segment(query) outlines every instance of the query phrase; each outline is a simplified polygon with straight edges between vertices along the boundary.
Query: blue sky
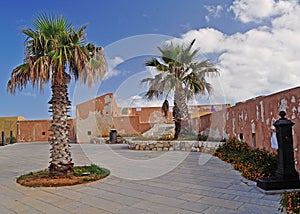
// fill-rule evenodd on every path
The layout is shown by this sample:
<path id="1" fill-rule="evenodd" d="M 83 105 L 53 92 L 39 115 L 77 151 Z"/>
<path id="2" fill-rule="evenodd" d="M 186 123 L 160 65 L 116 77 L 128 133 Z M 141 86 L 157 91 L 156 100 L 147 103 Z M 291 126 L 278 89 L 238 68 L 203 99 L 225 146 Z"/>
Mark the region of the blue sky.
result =
<path id="1" fill-rule="evenodd" d="M 157 54 L 156 47 L 166 40 L 188 43 L 196 37 L 196 46 L 200 51 L 202 55 L 215 63 L 220 69 L 220 77 L 211 80 L 215 91 L 213 96 L 200 99 L 193 103 L 234 103 L 258 96 L 272 93 L 289 88 L 299 86 L 300 50 L 300 8 L 299 1 L 293 0 L 286 1 L 262 0 L 218 0 L 198 0 L 182 1 L 176 0 L 128 1 L 114 0 L 108 1 L 88 0 L 84 1 L 72 0 L 60 1 L 56 0 L 36 1 L 31 0 L 23 1 L 10 0 L 0 2 L 0 21 L 1 29 L 0 94 L 1 105 L 0 116 L 21 115 L 28 119 L 49 119 L 48 104 L 50 97 L 50 90 L 49 85 L 42 94 L 37 89 L 33 89 L 29 86 L 24 90 L 11 95 L 6 91 L 6 85 L 13 68 L 22 63 L 24 56 L 24 37 L 20 30 L 31 26 L 32 16 L 42 12 L 65 15 L 74 26 L 89 25 L 86 31 L 88 40 L 105 48 L 109 67 L 108 74 L 103 82 L 90 91 L 80 85 L 72 83 L 70 87 L 70 98 L 75 104 L 103 93 L 110 92 L 116 93 L 119 104 L 132 106 L 143 105 L 160 105 L 161 101 L 148 102 L 141 97 L 147 88 L 139 84 L 140 79 L 151 75 L 152 71 L 142 65 L 145 59 Z"/>

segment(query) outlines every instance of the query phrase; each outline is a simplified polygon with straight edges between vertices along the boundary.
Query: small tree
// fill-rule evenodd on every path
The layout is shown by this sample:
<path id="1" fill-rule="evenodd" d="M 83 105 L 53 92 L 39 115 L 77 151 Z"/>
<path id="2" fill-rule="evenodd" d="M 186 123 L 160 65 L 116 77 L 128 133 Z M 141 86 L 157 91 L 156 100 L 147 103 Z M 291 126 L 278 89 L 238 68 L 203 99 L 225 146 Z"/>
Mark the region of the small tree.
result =
<path id="1" fill-rule="evenodd" d="M 86 26 L 76 29 L 62 16 L 49 16 L 42 14 L 33 19 L 33 28 L 29 28 L 22 31 L 26 35 L 25 46 L 25 56 L 24 63 L 18 66 L 12 71 L 10 79 L 7 86 L 10 93 L 14 94 L 17 89 L 21 90 L 26 87 L 29 82 L 35 87 L 43 91 L 45 83 L 51 82 L 52 97 L 49 102 L 52 115 L 52 124 L 50 130 L 52 132 L 50 140 L 51 150 L 50 148 L 51 158 L 49 169 L 51 176 L 69 176 L 73 175 L 73 165 L 71 155 L 69 135 L 68 113 L 70 109 L 70 102 L 68 96 L 68 87 L 71 77 L 73 77 L 91 85 L 94 81 L 103 77 L 106 71 L 106 65 L 103 48 L 94 46 L 92 43 L 86 43 L 85 32 Z"/>
<path id="2" fill-rule="evenodd" d="M 142 82 L 149 83 L 150 87 L 145 96 L 150 99 L 166 94 L 166 99 L 163 104 L 162 109 L 166 116 L 169 105 L 167 99 L 168 95 L 172 90 L 174 93 L 174 101 L 173 116 L 175 124 L 175 134 L 174 138 L 177 139 L 181 131 L 181 127 L 182 123 L 186 124 L 186 122 L 189 118 L 187 101 L 197 95 L 202 95 L 213 92 L 211 84 L 207 82 L 205 78 L 207 74 L 211 73 L 218 74 L 219 72 L 217 68 L 210 62 L 208 60 L 197 62 L 196 58 L 199 50 L 192 50 L 195 40 L 195 39 L 188 45 L 174 45 L 173 43 L 167 44 L 162 47 L 157 47 L 161 54 L 161 58 L 153 58 L 145 62 L 146 66 L 154 67 L 159 73 L 152 78 L 143 79 Z"/>

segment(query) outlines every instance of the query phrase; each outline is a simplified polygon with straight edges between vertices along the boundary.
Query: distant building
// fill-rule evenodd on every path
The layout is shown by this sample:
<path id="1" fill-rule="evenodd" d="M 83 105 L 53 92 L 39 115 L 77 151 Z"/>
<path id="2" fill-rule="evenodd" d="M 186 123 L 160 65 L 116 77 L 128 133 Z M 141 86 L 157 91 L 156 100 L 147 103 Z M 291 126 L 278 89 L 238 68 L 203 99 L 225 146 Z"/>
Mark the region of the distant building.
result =
<path id="1" fill-rule="evenodd" d="M 21 116 L 12 116 L 10 117 L 0 117 L 0 125 L 1 139 L 1 143 L 2 141 L 7 142 L 8 140 L 8 138 L 13 137 L 16 139 L 18 135 L 19 126 L 19 122 L 25 120 L 25 118 Z M 1 138 L 4 137 L 4 139 Z"/>
<path id="2" fill-rule="evenodd" d="M 109 93 L 80 104 L 76 106 L 76 127 L 77 143 L 88 143 L 91 139 L 99 137 L 108 137 L 110 129 L 117 129 L 119 134 L 129 135 L 142 133 L 150 129 L 155 123 L 173 123 L 172 112 L 172 107 L 170 107 L 167 117 L 165 118 L 161 110 L 161 107 L 118 107 L 113 94 Z M 189 113 L 191 118 L 199 117 L 199 116 L 211 113 L 212 105 L 201 105 L 197 106 L 189 106 Z M 221 110 L 229 107 L 229 105 L 225 105 L 214 105 L 215 110 Z"/>

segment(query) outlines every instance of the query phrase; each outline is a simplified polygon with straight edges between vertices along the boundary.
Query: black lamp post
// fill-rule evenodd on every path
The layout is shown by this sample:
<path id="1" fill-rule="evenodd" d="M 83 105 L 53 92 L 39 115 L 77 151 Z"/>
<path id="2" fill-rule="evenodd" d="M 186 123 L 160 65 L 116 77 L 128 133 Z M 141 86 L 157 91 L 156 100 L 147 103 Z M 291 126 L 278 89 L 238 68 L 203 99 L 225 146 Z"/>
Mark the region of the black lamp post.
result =
<path id="1" fill-rule="evenodd" d="M 274 177 L 268 178 L 262 178 L 257 180 L 257 187 L 267 191 L 270 190 L 299 189 L 300 187 L 299 173 L 295 170 L 294 159 L 294 151 L 292 131 L 292 127 L 295 123 L 285 118 L 286 114 L 283 110 L 278 114 L 281 118 L 274 123 L 276 130 L 276 135 L 278 143 L 278 151 L 277 149 L 278 157 L 278 163 L 277 170 Z"/>

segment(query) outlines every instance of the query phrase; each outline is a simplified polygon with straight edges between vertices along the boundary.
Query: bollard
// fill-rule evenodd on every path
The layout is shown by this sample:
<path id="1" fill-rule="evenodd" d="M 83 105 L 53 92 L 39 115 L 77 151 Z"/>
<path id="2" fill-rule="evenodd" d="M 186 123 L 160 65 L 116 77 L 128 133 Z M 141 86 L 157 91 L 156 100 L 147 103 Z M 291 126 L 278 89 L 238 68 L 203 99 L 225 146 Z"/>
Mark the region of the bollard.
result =
<path id="1" fill-rule="evenodd" d="M 10 141 L 10 144 L 12 144 L 13 133 L 11 129 L 10 131 L 10 139 L 9 137 Z"/>
<path id="2" fill-rule="evenodd" d="M 295 170 L 294 159 L 293 139 L 292 132 L 292 126 L 296 124 L 284 117 L 287 115 L 284 111 L 280 111 L 279 115 L 280 119 L 276 121 L 273 125 L 275 126 L 276 130 L 276 135 L 278 143 L 278 148 L 277 152 L 278 156 L 278 163 L 276 172 L 274 177 L 268 178 L 263 178 L 257 179 L 257 186 L 261 189 L 266 191 L 294 189 L 300 189 L 300 184 L 299 175 L 297 171 Z"/>
<path id="3" fill-rule="evenodd" d="M 2 146 L 4 146 L 5 136 L 5 132 L 3 130 L 2 132 Z"/>

